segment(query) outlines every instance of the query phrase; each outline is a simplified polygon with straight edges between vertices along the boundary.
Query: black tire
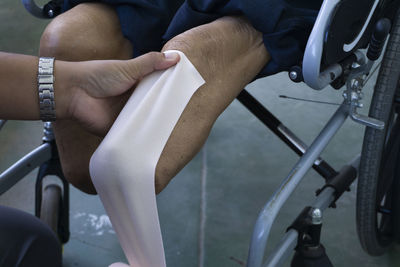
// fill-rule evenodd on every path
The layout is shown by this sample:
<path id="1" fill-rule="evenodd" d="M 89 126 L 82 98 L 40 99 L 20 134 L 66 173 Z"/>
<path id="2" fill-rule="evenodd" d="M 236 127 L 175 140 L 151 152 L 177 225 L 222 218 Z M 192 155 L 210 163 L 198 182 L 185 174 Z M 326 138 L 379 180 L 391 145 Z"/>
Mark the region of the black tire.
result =
<path id="1" fill-rule="evenodd" d="M 40 219 L 52 229 L 57 236 L 58 236 L 59 215 L 60 213 L 61 197 L 62 191 L 59 185 L 51 184 L 45 187 L 42 198 L 40 214 Z"/>
<path id="2" fill-rule="evenodd" d="M 357 194 L 356 221 L 359 238 L 364 251 L 373 256 L 383 255 L 394 239 L 396 228 L 394 222 L 400 211 L 397 205 L 393 205 L 399 194 L 397 183 L 399 168 L 395 168 L 399 161 L 400 139 L 399 93 L 398 87 L 400 75 L 400 21 L 398 13 L 393 24 L 386 51 L 384 56 L 375 87 L 370 109 L 369 116 L 385 122 L 385 130 L 367 128 L 365 133 L 361 157 Z"/>
<path id="3" fill-rule="evenodd" d="M 397 175 L 394 180 L 393 184 L 392 205 L 392 211 L 394 211 L 392 214 L 392 223 L 393 229 L 392 229 L 394 240 L 398 243 L 400 243 L 400 164 L 397 164 L 396 175 L 397 173 Z"/>

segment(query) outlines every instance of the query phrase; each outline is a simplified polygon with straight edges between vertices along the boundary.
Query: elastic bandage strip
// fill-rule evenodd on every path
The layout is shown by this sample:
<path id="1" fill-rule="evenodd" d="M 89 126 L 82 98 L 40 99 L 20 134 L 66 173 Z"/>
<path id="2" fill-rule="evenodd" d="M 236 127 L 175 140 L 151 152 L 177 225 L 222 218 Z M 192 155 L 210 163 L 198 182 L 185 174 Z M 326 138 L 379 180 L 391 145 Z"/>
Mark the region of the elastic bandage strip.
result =
<path id="1" fill-rule="evenodd" d="M 191 98 L 198 88 L 205 83 L 202 77 L 184 54 L 179 51 L 171 50 L 164 53 L 177 53 L 181 56 L 179 63 L 175 66 L 164 71 L 159 71 L 145 77 L 136 88 L 107 135 L 91 158 L 90 167 L 90 174 L 96 189 L 109 216 L 129 263 L 133 267 L 161 267 L 166 266 L 162 239 L 158 215 L 155 193 L 155 169 L 161 154 L 177 122 Z"/>

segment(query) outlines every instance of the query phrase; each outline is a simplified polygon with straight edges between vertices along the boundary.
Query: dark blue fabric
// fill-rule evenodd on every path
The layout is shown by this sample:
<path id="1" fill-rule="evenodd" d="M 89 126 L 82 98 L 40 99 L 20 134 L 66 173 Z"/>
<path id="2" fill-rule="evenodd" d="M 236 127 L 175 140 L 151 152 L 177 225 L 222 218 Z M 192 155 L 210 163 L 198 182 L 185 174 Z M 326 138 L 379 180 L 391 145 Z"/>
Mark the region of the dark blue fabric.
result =
<path id="1" fill-rule="evenodd" d="M 160 51 L 163 45 L 163 41 L 162 37 L 177 10 L 182 4 L 184 0 L 64 0 L 64 11 L 67 10 L 80 3 L 89 2 L 99 2 L 111 5 L 116 9 L 120 22 L 123 35 L 133 43 L 135 57 L 151 51 Z"/>
<path id="2" fill-rule="evenodd" d="M 195 26 L 210 22 L 220 17 L 228 15 L 244 15 L 251 22 L 255 29 L 263 33 L 263 37 L 264 43 L 271 56 L 271 60 L 260 73 L 259 77 L 273 74 L 287 69 L 301 62 L 307 40 L 323 0 L 218 0 L 186 0 L 177 12 L 169 26 L 163 38 L 167 40 L 178 34 Z"/>
<path id="3" fill-rule="evenodd" d="M 307 40 L 323 0 L 185 0 L 98 0 L 116 7 L 124 35 L 133 43 L 135 56 L 151 51 L 159 51 L 164 43 L 175 36 L 189 29 L 212 21 L 223 16 L 232 15 L 244 15 L 258 31 L 262 32 L 264 43 L 271 56 L 271 61 L 267 64 L 258 77 L 270 75 L 287 69 L 294 65 L 301 63 L 302 58 Z M 80 2 L 89 2 L 93 0 L 66 0 L 65 10 Z"/>

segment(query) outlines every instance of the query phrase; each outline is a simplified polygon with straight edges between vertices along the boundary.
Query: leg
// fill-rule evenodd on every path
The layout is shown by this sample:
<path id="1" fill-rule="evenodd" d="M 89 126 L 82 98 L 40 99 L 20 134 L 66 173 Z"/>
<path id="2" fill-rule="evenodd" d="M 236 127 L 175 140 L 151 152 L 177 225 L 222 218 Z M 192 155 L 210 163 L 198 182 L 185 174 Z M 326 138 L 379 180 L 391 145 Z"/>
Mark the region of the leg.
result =
<path id="1" fill-rule="evenodd" d="M 209 24 L 192 29 L 170 40 L 162 50 L 175 49 L 184 52 L 207 82 L 195 93 L 182 114 L 163 151 L 156 168 L 156 191 L 160 192 L 168 183 L 199 151 L 208 136 L 212 126 L 218 117 L 240 92 L 258 73 L 268 60 L 269 56 L 263 44 L 262 35 L 251 27 L 248 22 L 240 18 L 225 17 Z"/>
<path id="2" fill-rule="evenodd" d="M 1 237 L 0 246 L 0 266 L 14 266 L 27 267 L 31 266 L 54 267 L 62 267 L 62 261 L 61 245 L 55 235 L 48 226 L 32 215 L 9 207 L 0 206 L 0 233 Z"/>
<path id="3" fill-rule="evenodd" d="M 71 61 L 78 61 L 98 59 L 127 59 L 131 58 L 132 48 L 129 41 L 123 37 L 120 29 L 118 17 L 113 9 L 104 5 L 91 3 L 93 4 L 82 4 L 55 18 L 46 29 L 42 36 L 40 47 L 40 56 L 52 56 L 57 59 Z M 66 120 L 54 122 L 54 127 L 58 149 L 64 173 L 69 182 L 83 191 L 89 193 L 95 193 L 88 171 L 89 159 L 101 141 L 101 138 L 88 133 L 80 128 L 76 122 Z"/>
<path id="4" fill-rule="evenodd" d="M 164 49 L 177 49 L 185 52 L 208 83 L 196 90 L 202 83 L 192 75 L 196 85 L 186 81 L 187 87 L 182 86 L 191 72 L 184 68 L 178 69 L 187 59 L 181 56 L 181 61 L 174 70 L 152 75 L 142 81 L 122 111 L 108 134 L 92 158 L 90 167 L 93 180 L 131 266 L 165 266 L 161 234 L 158 220 L 154 190 L 154 177 L 158 191 L 196 154 L 206 138 L 215 120 L 240 91 L 258 72 L 268 60 L 268 55 L 263 45 L 261 35 L 252 28 L 245 20 L 237 18 L 224 18 L 211 23 L 188 31 L 168 43 Z"/>

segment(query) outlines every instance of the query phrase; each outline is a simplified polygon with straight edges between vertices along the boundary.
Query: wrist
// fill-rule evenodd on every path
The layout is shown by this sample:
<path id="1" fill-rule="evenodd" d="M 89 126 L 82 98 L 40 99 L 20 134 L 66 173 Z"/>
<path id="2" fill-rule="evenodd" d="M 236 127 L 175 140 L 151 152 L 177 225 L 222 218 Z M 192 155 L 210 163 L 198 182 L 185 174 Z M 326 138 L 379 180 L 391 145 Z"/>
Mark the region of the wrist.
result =
<path id="1" fill-rule="evenodd" d="M 76 75 L 75 76 L 76 71 L 73 65 L 73 63 L 69 62 L 56 60 L 54 64 L 54 71 L 55 79 L 54 84 L 56 119 L 71 119 L 73 114 L 72 109 L 73 97 L 77 89 L 75 85 Z"/>

